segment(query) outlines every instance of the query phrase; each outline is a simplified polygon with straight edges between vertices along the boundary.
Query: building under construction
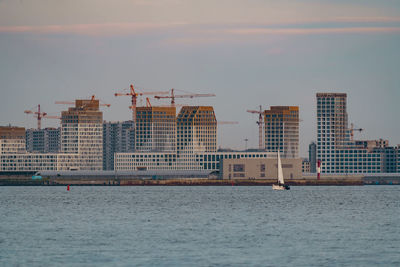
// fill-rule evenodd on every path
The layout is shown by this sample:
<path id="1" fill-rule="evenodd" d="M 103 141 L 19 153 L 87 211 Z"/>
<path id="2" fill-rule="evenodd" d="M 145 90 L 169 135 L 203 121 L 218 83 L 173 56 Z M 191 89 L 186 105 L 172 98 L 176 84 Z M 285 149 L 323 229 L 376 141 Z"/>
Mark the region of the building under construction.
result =
<path id="1" fill-rule="evenodd" d="M 0 127 L 1 161 L 0 171 L 28 171 L 51 170 L 102 170 L 103 141 L 102 130 L 102 113 L 99 109 L 99 100 L 91 99 L 93 100 L 75 100 L 75 106 L 62 112 L 61 121 L 61 131 L 60 135 L 61 153 L 30 153 L 26 151 L 26 143 L 25 128 L 9 127 Z"/>
<path id="2" fill-rule="evenodd" d="M 159 149 L 154 149 L 158 146 L 151 146 L 154 150 L 148 150 L 136 151 L 133 153 L 115 153 L 115 170 L 120 171 L 153 170 L 199 170 L 218 171 L 220 167 L 220 163 L 225 159 L 257 159 L 274 158 L 276 153 L 260 151 L 252 152 L 217 152 L 217 122 L 213 107 L 209 106 L 183 106 L 176 117 L 176 132 L 175 139 L 177 143 L 176 150 L 172 151 L 165 150 L 171 146 L 159 146 Z M 153 106 L 153 111 L 149 108 L 138 108 L 137 113 L 137 128 L 140 132 L 136 135 L 138 139 L 136 147 L 140 147 L 142 142 L 149 144 L 157 143 L 153 140 L 157 135 L 152 134 L 152 129 L 170 127 L 168 123 L 172 122 L 173 112 L 160 115 L 162 120 L 153 120 L 154 110 L 169 110 L 170 108 L 160 108 L 154 109 Z M 161 131 L 161 136 L 171 137 Z M 166 124 L 164 116 L 170 116 Z"/>
<path id="3" fill-rule="evenodd" d="M 177 117 L 178 137 L 178 150 L 180 153 L 189 152 L 215 152 L 217 149 L 217 122 L 213 107 L 209 106 L 183 106 L 181 109 Z"/>
<path id="4" fill-rule="evenodd" d="M 79 169 L 94 170 L 102 170 L 103 144 L 103 118 L 102 113 L 99 109 L 99 100 L 92 99 L 90 100 L 75 100 L 75 107 L 70 107 L 68 110 L 61 113 L 61 153 L 79 154 L 80 158 L 80 164 Z"/>
<path id="5" fill-rule="evenodd" d="M 273 152 L 279 151 L 283 157 L 288 158 L 298 158 L 299 154 L 299 106 L 271 106 L 270 110 L 264 110 L 265 136 L 265 147 L 266 151 Z"/>
<path id="6" fill-rule="evenodd" d="M 275 159 L 278 150 L 287 161 L 299 158 L 299 108 L 295 106 L 272 106 L 270 110 L 248 111 L 259 115 L 258 123 L 260 134 L 259 149 L 255 151 L 217 151 L 217 120 L 212 106 L 184 106 L 176 116 L 175 98 L 189 98 L 199 96 L 211 96 L 211 94 L 198 94 L 176 95 L 171 89 L 171 96 L 155 96 L 159 98 L 171 98 L 171 107 L 152 106 L 147 98 L 147 107 L 136 107 L 136 98 L 140 95 L 154 95 L 160 92 L 139 93 L 131 86 L 130 93 L 116 93 L 116 95 L 123 95 L 132 97 L 132 120 L 125 123 L 103 123 L 103 113 L 98 109 L 102 104 L 92 96 L 91 100 L 76 100 L 74 106 L 61 113 L 59 152 L 47 150 L 32 153 L 26 150 L 27 144 L 25 129 L 18 127 L 0 127 L 0 171 L 37 171 L 46 170 L 55 171 L 70 170 L 95 171 L 104 169 L 117 171 L 148 170 L 198 170 L 219 171 L 223 160 L 230 161 L 249 159 Z M 321 160 L 322 173 L 365 173 L 396 172 L 400 170 L 399 147 L 389 147 L 386 140 L 353 141 L 353 127 L 349 128 L 346 107 L 347 94 L 327 93 L 317 93 L 317 159 Z M 42 113 L 38 105 L 38 112 L 26 111 L 37 115 L 39 129 Z"/>
<path id="7" fill-rule="evenodd" d="M 170 107 L 136 107 L 136 123 L 135 134 L 136 138 L 135 147 L 136 152 L 176 152 L 177 148 L 177 141 L 176 134 L 177 130 L 176 117 L 176 108 L 172 106 Z"/>
<path id="8" fill-rule="evenodd" d="M 25 128 L 21 127 L 4 126 L 0 126 L 0 154 L 9 154 L 24 153 L 26 149 L 26 144 L 25 140 L 26 136 L 25 132 Z"/>

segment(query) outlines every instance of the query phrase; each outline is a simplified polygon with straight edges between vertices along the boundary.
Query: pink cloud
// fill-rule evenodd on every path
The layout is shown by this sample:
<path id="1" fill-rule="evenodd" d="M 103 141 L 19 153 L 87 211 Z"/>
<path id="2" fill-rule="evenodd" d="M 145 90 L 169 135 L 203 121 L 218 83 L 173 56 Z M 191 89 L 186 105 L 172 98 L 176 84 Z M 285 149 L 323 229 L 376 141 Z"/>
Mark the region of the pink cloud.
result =
<path id="1" fill-rule="evenodd" d="M 204 42 L 204 38 L 210 37 L 215 42 L 222 41 L 230 36 L 233 37 L 237 35 L 299 35 L 324 34 L 368 33 L 400 33 L 400 26 L 383 26 L 378 27 L 374 26 L 362 27 L 363 26 L 333 27 L 325 27 L 303 28 L 296 26 L 303 22 L 298 22 L 290 24 L 288 28 L 282 28 L 277 25 L 273 28 L 271 23 L 267 26 L 255 27 L 250 24 L 233 25 L 225 24 L 217 24 L 213 25 L 207 24 L 190 24 L 182 22 L 170 23 L 115 23 L 93 24 L 55 25 L 33 26 L 0 26 L 0 33 L 25 33 L 48 34 L 70 34 L 96 36 L 108 36 L 138 34 L 143 34 L 171 29 L 175 29 L 180 30 L 183 35 L 174 39 L 179 43 Z M 400 21 L 400 18 L 340 18 L 325 21 L 325 23 L 342 21 L 355 22 L 370 22 L 374 20 L 377 22 L 389 22 Z M 197 40 L 193 40 L 193 35 L 195 35 Z M 304 20 L 303 23 L 308 23 Z"/>
<path id="2" fill-rule="evenodd" d="M 212 45 L 227 42 L 254 42 L 273 43 L 291 36 L 302 35 L 342 34 L 363 34 L 400 33 L 400 27 L 368 27 L 318 28 L 253 28 L 249 27 L 247 28 L 238 27 L 234 28 L 218 28 L 206 30 L 199 29 L 185 32 L 183 36 L 168 38 L 162 42 L 168 45 L 172 44 L 185 45 Z M 282 49 L 274 49 L 267 51 L 267 53 L 276 55 L 284 53 Z"/>
<path id="3" fill-rule="evenodd" d="M 227 40 L 227 38 L 222 36 L 218 37 L 214 36 L 200 37 L 202 36 L 196 37 L 188 36 L 190 37 L 183 37 L 171 38 L 167 39 L 162 43 L 168 44 L 172 44 L 191 45 L 201 44 L 206 45 L 215 44 L 223 42 Z"/>
<path id="4" fill-rule="evenodd" d="M 243 28 L 229 29 L 225 31 L 228 33 L 242 35 L 296 35 L 324 34 L 330 34 L 353 33 L 400 33 L 400 27 L 345 27 L 341 28 Z"/>
<path id="5" fill-rule="evenodd" d="M 333 19 L 333 21 L 340 22 L 382 22 L 386 23 L 391 22 L 400 22 L 400 17 L 336 17 L 338 18 Z"/>
<path id="6" fill-rule="evenodd" d="M 0 26 L 0 32 L 7 33 L 27 33 L 50 34 L 66 34 L 89 35 L 93 36 L 104 35 L 113 35 L 136 34 L 146 33 L 150 31 L 159 30 L 185 25 L 185 23 L 171 23 L 167 24 L 165 23 L 161 24 L 149 23 L 109 23 L 105 24 L 85 24 L 63 25 L 56 25 L 34 26 Z"/>

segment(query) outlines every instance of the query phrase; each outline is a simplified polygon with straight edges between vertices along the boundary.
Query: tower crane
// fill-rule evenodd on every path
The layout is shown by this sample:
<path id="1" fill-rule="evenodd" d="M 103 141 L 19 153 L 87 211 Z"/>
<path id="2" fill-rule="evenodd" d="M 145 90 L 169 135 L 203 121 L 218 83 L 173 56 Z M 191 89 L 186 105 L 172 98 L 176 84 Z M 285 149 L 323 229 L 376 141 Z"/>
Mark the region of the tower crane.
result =
<path id="1" fill-rule="evenodd" d="M 136 123 L 136 112 L 137 100 L 138 96 L 147 95 L 153 95 L 164 94 L 169 93 L 164 91 L 152 92 L 136 92 L 134 87 L 131 83 L 130 87 L 130 91 L 128 92 L 117 92 L 113 95 L 118 96 L 131 96 L 131 106 L 128 107 L 132 110 L 132 119 L 134 123 L 135 125 Z"/>
<path id="2" fill-rule="evenodd" d="M 110 107 L 111 105 L 112 104 L 99 103 L 100 106 Z M 95 100 L 95 95 L 92 95 L 90 100 L 93 101 Z M 100 100 L 99 101 L 100 103 Z"/>
<path id="3" fill-rule="evenodd" d="M 256 123 L 258 124 L 259 128 L 259 149 L 261 150 L 265 149 L 263 147 L 263 116 L 264 112 L 262 111 L 262 107 L 260 104 L 259 109 L 259 111 L 255 110 L 247 110 L 247 112 L 254 114 L 259 114 L 259 119 Z"/>
<path id="4" fill-rule="evenodd" d="M 146 97 L 146 107 L 152 107 L 152 105 L 151 105 L 149 97 Z"/>
<path id="5" fill-rule="evenodd" d="M 64 104 L 71 105 L 75 104 L 75 102 L 69 101 L 56 101 L 55 104 Z M 100 103 L 99 106 L 103 106 L 108 107 L 112 106 L 110 104 Z M 93 101 L 95 100 L 95 95 L 92 95 L 90 100 Z"/>
<path id="6" fill-rule="evenodd" d="M 154 98 L 159 99 L 163 99 L 170 98 L 171 100 L 171 105 L 174 106 L 175 106 L 175 98 L 186 98 L 203 97 L 210 97 L 217 96 L 214 94 L 189 94 L 175 95 L 175 90 L 173 87 L 170 91 L 171 95 L 167 96 L 161 96 L 155 95 Z"/>
<path id="7" fill-rule="evenodd" d="M 40 131 L 41 127 L 41 122 L 42 118 L 56 119 L 60 119 L 60 117 L 56 116 L 51 116 L 46 113 L 41 111 L 40 104 L 37 107 L 37 111 L 29 110 L 25 110 L 24 113 L 27 114 L 33 114 L 37 119 L 37 127 Z"/>
<path id="8" fill-rule="evenodd" d="M 361 132 L 365 130 L 361 128 L 354 128 L 354 124 L 352 122 L 351 124 L 350 133 L 351 137 L 351 141 L 353 141 L 354 135 L 354 131 L 358 131 Z"/>

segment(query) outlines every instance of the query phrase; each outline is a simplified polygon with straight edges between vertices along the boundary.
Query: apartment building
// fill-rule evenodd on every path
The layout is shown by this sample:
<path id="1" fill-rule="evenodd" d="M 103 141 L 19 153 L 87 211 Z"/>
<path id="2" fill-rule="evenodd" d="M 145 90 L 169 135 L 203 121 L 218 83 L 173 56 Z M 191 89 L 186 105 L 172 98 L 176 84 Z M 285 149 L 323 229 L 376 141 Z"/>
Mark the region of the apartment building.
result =
<path id="1" fill-rule="evenodd" d="M 26 149 L 28 152 L 49 153 L 56 153 L 60 151 L 60 128 L 47 128 L 43 129 L 26 129 Z"/>
<path id="2" fill-rule="evenodd" d="M 352 140 L 352 133 L 348 126 L 347 101 L 347 94 L 343 93 L 317 93 L 317 157 L 321 162 L 321 173 L 379 173 L 384 171 L 385 167 L 383 161 L 383 154 L 374 148 L 368 147 L 368 142 L 365 143 Z"/>
<path id="3" fill-rule="evenodd" d="M 135 152 L 135 134 L 134 125 L 133 121 L 124 121 L 122 122 L 104 122 L 103 125 L 103 170 L 114 170 L 114 154 L 120 152 Z"/>

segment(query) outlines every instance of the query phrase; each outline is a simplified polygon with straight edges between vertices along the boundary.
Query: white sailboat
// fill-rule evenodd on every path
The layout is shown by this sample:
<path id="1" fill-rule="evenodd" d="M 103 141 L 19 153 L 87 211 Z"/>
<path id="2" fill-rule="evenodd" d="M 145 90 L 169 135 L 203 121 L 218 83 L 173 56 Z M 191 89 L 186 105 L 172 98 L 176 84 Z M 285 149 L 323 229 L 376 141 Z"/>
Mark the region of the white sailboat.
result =
<path id="1" fill-rule="evenodd" d="M 273 190 L 290 190 L 290 189 L 289 185 L 285 185 L 284 182 L 282 166 L 280 156 L 280 154 L 278 150 L 277 157 L 277 164 L 278 182 L 277 184 L 273 184 L 272 187 Z"/>

